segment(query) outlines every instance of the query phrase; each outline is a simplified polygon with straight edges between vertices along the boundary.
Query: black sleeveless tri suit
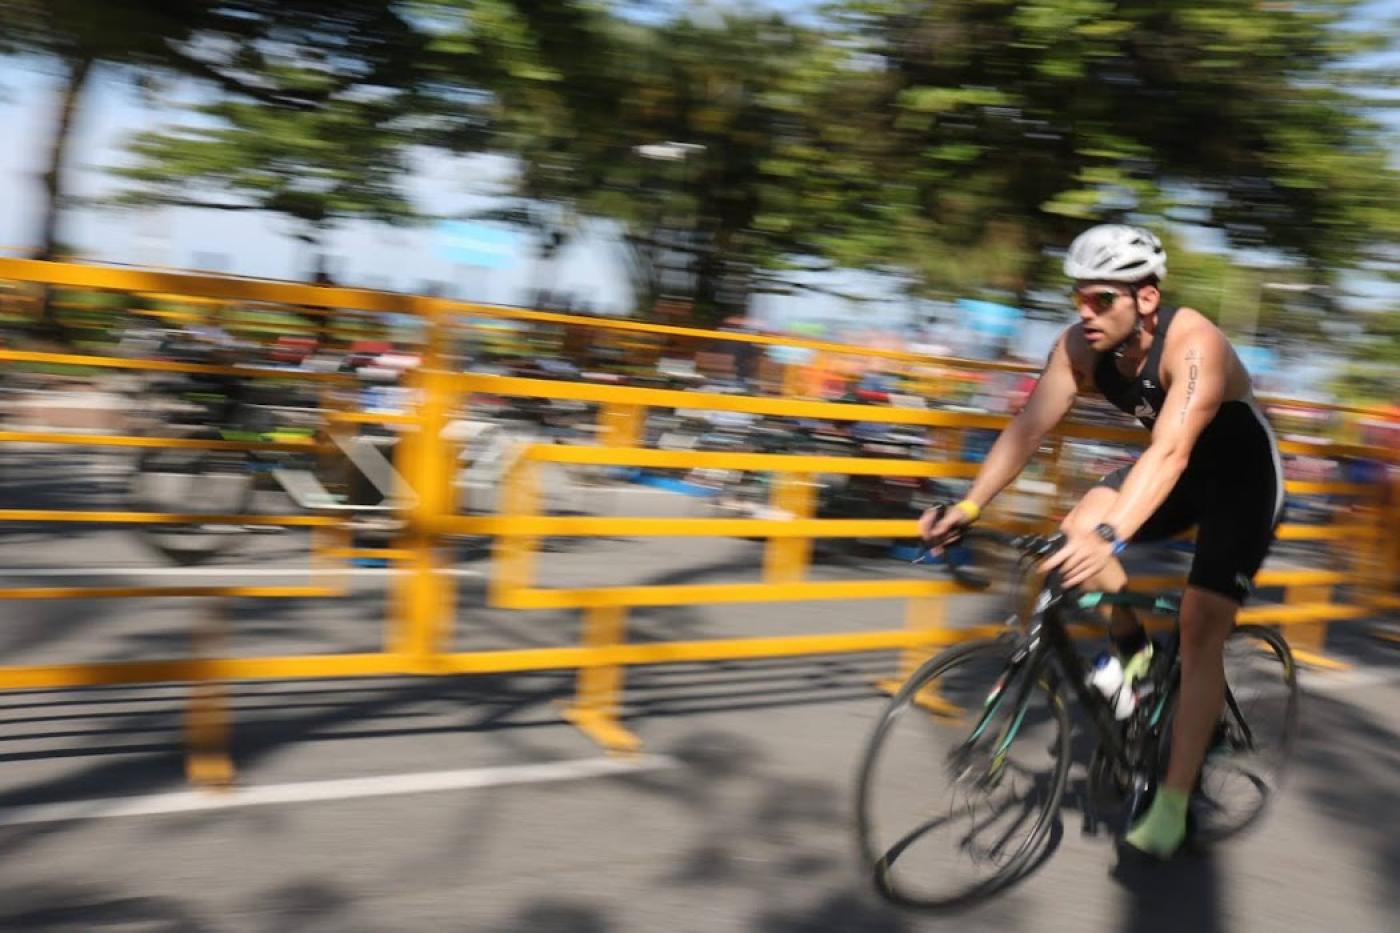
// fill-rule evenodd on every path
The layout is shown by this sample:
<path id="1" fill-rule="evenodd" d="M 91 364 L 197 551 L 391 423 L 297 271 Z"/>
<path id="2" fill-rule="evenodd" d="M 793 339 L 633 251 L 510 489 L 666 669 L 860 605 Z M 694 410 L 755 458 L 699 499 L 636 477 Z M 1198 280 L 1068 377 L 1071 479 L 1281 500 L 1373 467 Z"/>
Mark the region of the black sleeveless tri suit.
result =
<path id="1" fill-rule="evenodd" d="M 1154 541 L 1173 537 L 1196 525 L 1198 530 L 1189 583 L 1242 603 L 1252 588 L 1252 580 L 1264 560 L 1282 514 L 1284 490 L 1281 462 L 1276 440 L 1264 416 L 1250 401 L 1225 401 L 1195 442 L 1185 471 L 1164 502 L 1133 537 L 1133 541 Z M 1139 376 L 1125 377 L 1117 368 L 1112 354 L 1101 354 L 1095 362 L 1093 377 L 1096 387 L 1114 406 L 1138 418 L 1145 427 L 1152 429 L 1167 397 L 1160 376 L 1160 357 L 1177 308 L 1164 308 L 1159 312 L 1158 329 Z M 1106 477 L 1098 484 L 1119 490 L 1130 467 L 1123 467 Z"/>

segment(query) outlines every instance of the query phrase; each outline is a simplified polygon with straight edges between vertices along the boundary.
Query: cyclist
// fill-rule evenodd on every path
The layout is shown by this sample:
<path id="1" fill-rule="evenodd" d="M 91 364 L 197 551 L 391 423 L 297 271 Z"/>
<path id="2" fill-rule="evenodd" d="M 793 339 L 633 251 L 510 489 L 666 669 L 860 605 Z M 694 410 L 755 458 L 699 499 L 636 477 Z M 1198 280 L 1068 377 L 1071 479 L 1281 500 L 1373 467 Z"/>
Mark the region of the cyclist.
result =
<path id="1" fill-rule="evenodd" d="M 1222 709 L 1224 695 L 1223 646 L 1269 548 L 1282 508 L 1284 487 L 1277 442 L 1254 401 L 1249 376 L 1224 335 L 1197 310 L 1164 305 L 1160 288 L 1166 272 L 1166 252 L 1156 235 L 1137 227 L 1109 223 L 1086 230 L 1072 243 L 1064 262 L 1079 320 L 1060 335 L 1025 407 L 998 436 L 965 499 L 944 512 L 929 510 L 919 520 L 922 537 L 937 547 L 954 539 L 1025 466 L 1047 432 L 1066 416 L 1079 392 L 1096 391 L 1151 430 L 1151 442 L 1136 462 L 1103 478 L 1062 521 L 1065 544 L 1043 567 L 1059 570 L 1066 585 L 1114 593 L 1126 587 L 1126 575 L 1116 556 L 1128 541 L 1158 541 L 1197 527 L 1195 554 L 1180 614 L 1182 679 L 1167 775 L 1148 812 L 1128 831 L 1127 845 L 1161 859 L 1172 855 L 1185 839 L 1187 801 Z M 1139 621 L 1127 610 L 1115 609 L 1109 631 L 1124 668 L 1126 689 L 1147 670 L 1152 648 Z"/>

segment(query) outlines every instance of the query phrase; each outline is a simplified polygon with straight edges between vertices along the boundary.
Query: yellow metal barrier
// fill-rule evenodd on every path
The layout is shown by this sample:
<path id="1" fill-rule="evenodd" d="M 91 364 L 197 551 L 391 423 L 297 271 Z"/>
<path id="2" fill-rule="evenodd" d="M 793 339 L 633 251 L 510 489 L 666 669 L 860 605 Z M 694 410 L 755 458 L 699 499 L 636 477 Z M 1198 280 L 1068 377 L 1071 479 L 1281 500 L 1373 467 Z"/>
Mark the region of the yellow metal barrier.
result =
<path id="1" fill-rule="evenodd" d="M 183 363 L 171 361 L 100 357 L 42 352 L 8 350 L 0 349 L 0 361 L 25 362 L 92 368 L 103 368 L 195 374 L 236 376 L 252 378 L 280 379 L 286 381 L 303 381 L 351 383 L 352 377 L 337 373 L 291 371 L 267 368 Z"/>
<path id="2" fill-rule="evenodd" d="M 623 607 L 823 599 L 910 598 L 906 636 L 915 644 L 949 640 L 949 633 L 934 633 L 940 617 L 922 601 L 959 590 L 954 584 L 927 580 L 801 582 L 811 539 L 818 537 L 914 536 L 915 524 L 907 520 L 818 520 L 807 517 L 809 504 L 798 499 L 792 482 L 815 472 L 890 475 L 972 475 L 977 468 L 974 464 L 756 454 L 649 450 L 637 448 L 575 448 L 552 445 L 531 447 L 507 481 L 506 511 L 494 519 L 439 517 L 438 528 L 446 533 L 483 533 L 497 535 L 499 563 L 491 592 L 495 605 L 518 609 L 575 608 L 584 610 L 584 640 L 592 646 L 620 639 L 626 621 L 619 613 Z M 774 506 L 788 513 L 782 520 L 725 519 L 553 518 L 535 514 L 529 465 L 538 462 L 766 471 L 783 476 L 775 486 Z M 534 542 L 548 536 L 750 536 L 770 539 L 762 583 L 550 589 L 530 586 Z M 1005 419 L 903 409 L 882 409 L 878 419 L 864 406 L 583 385 L 467 375 L 452 380 L 458 390 L 576 399 L 610 406 L 711 408 L 757 414 L 931 425 L 954 428 L 999 426 Z M 1327 593 L 1305 585 L 1322 579 L 1314 572 L 1263 574 L 1261 586 L 1287 585 L 1286 605 L 1253 607 L 1242 614 L 1243 620 L 1315 626 L 1321 621 L 1363 616 L 1365 608 L 1331 605 Z M 573 721 L 607 747 L 627 750 L 637 744 L 611 713 L 620 707 L 620 672 L 581 674 Z M 1278 535 L 1285 540 L 1356 540 L 1377 538 L 1379 526 L 1350 524 L 1333 527 L 1284 525 Z M 1293 483 L 1289 489 L 1296 494 L 1370 494 L 1372 488 L 1356 484 Z M 1063 436 L 1118 437 L 1117 430 L 1069 424 L 1054 448 L 1057 463 L 1063 451 Z M 1320 647 L 1304 644 L 1299 656 L 1326 665 Z M 901 666 L 907 671 L 916 658 L 907 654 Z M 866 643 L 856 640 L 845 642 L 845 651 Z M 775 649 L 783 643 L 766 640 Z M 880 638 L 891 633 L 866 633 Z"/>
<path id="3" fill-rule="evenodd" d="M 578 695 L 567 716 L 608 748 L 632 750 L 638 741 L 619 724 L 623 666 L 858 651 L 902 651 L 901 671 L 940 644 L 996 631 L 985 626 L 951 631 L 943 624 L 944 597 L 961 591 L 957 584 L 933 578 L 819 582 L 804 578 L 813 537 L 912 536 L 913 521 L 815 519 L 809 477 L 818 473 L 969 478 L 978 468 L 972 463 L 650 450 L 637 446 L 650 408 L 697 409 L 802 418 L 912 425 L 952 432 L 999 429 L 1008 420 L 1002 416 L 595 385 L 448 372 L 446 345 L 451 317 L 486 317 L 744 343 L 794 346 L 830 353 L 990 370 L 1031 371 L 1033 367 L 945 359 L 812 341 L 526 311 L 351 289 L 0 259 L 0 276 L 39 283 L 418 316 L 429 324 L 422 365 L 412 378 L 419 399 L 413 412 L 391 415 L 329 411 L 331 428 L 366 423 L 396 424 L 405 428 L 395 462 L 418 496 L 403 533 L 391 548 L 351 548 L 341 523 L 321 516 L 173 516 L 123 512 L 61 513 L 39 510 L 0 510 L 0 520 L 153 523 L 227 521 L 311 527 L 315 538 L 312 575 L 327 576 L 335 559 L 372 555 L 403 562 L 392 583 L 390 623 L 384 651 L 370 654 L 247 658 L 218 658 L 222 629 L 216 613 L 200 624 L 195 658 L 77 665 L 0 667 L 0 689 L 179 680 L 198 683 L 189 727 L 192 778 L 217 784 L 232 776 L 227 760 L 217 757 L 227 731 L 217 681 L 314 677 L 512 672 L 563 668 L 579 670 Z M 535 465 L 543 463 L 764 471 L 778 475 L 772 505 L 784 519 L 556 518 L 538 514 Z M 534 586 L 534 547 L 543 536 L 598 535 L 745 536 L 767 539 L 763 582 L 557 589 Z M 474 393 L 575 400 L 599 405 L 602 447 L 532 447 L 506 478 L 502 513 L 492 517 L 454 516 L 450 471 L 456 452 L 442 432 L 457 401 Z M 625 643 L 627 607 L 849 599 L 907 599 L 907 625 L 895 630 L 640 644 Z M 581 610 L 585 619 L 580 646 L 469 652 L 449 651 L 455 592 L 439 551 L 444 535 L 488 535 L 495 538 L 489 596 L 498 607 Z M 1259 583 L 1286 588 L 1283 605 L 1250 607 L 1241 618 L 1295 626 L 1360 616 L 1393 596 L 1379 592 L 1369 605 L 1333 604 L 1331 588 L 1358 583 L 1355 568 L 1344 571 L 1265 571 Z M 51 599 L 90 595 L 323 596 L 337 589 L 335 587 L 19 588 L 0 592 L 10 598 Z M 0 351 L 2 361 L 322 380 L 331 386 L 346 377 L 320 374 Z M 1281 539 L 1377 543 L 1386 540 L 1387 515 L 1378 508 L 1343 526 L 1283 526 Z M 1053 440 L 1052 478 L 1058 487 L 1069 439 L 1141 443 L 1138 429 L 1070 423 Z M 7 431 L 0 441 L 150 446 L 149 439 Z M 1317 456 L 1389 458 L 1389 452 L 1375 447 L 1286 442 L 1283 451 Z M 1293 483 L 1293 494 L 1365 497 L 1375 490 L 1355 484 Z M 1395 556 L 1387 576 L 1376 577 L 1387 588 L 1394 584 Z M 1323 664 L 1324 658 L 1306 645 L 1301 654 Z"/>
<path id="4" fill-rule="evenodd" d="M 344 595 L 344 586 L 319 584 L 306 586 L 102 586 L 0 587 L 0 599 L 16 600 L 198 598 L 210 600 L 196 622 L 192 642 L 195 660 L 170 662 L 167 669 L 184 673 L 155 679 L 191 680 L 192 684 L 186 723 L 187 773 L 193 782 L 216 787 L 232 780 L 232 765 L 227 753 L 228 724 L 223 692 L 203 659 L 224 653 L 227 621 L 223 601 L 231 598 L 282 599 L 324 598 Z M 322 534 L 336 535 L 342 523 L 329 516 L 307 515 L 180 514 L 90 510 L 0 509 L 0 522 L 158 525 L 191 523 L 312 528 L 314 542 L 320 543 Z M 311 441 L 276 442 L 86 434 L 57 431 L 16 431 L 0 430 L 0 443 L 42 445 L 194 449 L 228 451 L 300 452 L 316 448 Z M 330 373 L 293 373 L 272 369 L 109 358 L 0 349 L 0 361 L 92 368 L 241 376 L 245 378 L 302 379 L 303 375 L 328 385 L 349 383 L 347 376 Z M 32 683 L 35 675 L 66 685 L 106 682 L 127 682 L 123 675 L 138 674 L 142 668 L 119 665 L 38 668 L 0 667 L 0 688 L 22 688 Z M 311 574 L 324 578 L 324 559 L 313 552 Z"/>

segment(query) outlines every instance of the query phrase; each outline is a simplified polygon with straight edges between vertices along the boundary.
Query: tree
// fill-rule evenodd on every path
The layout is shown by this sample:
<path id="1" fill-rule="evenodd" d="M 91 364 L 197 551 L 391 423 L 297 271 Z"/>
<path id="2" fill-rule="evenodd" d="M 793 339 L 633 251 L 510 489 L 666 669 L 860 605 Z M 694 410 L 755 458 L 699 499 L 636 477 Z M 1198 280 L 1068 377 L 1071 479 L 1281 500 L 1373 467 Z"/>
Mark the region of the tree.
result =
<path id="1" fill-rule="evenodd" d="M 730 14 L 703 25 L 685 17 L 647 27 L 597 15 L 571 18 L 568 43 L 561 43 L 549 19 L 528 17 L 525 3 L 511 15 L 499 4 L 495 35 L 510 35 L 511 63 L 492 88 L 498 118 L 492 133 L 494 148 L 518 158 L 517 204 L 497 214 L 536 228 L 546 249 L 558 243 L 570 218 L 600 217 L 618 225 L 637 307 L 645 314 L 665 292 L 690 298 L 697 317 L 709 321 L 744 312 L 753 293 L 811 287 L 800 273 L 806 268 L 829 268 L 849 251 L 839 231 L 853 216 L 884 214 L 863 164 L 853 156 L 862 146 L 860 101 L 838 92 L 849 53 L 814 31 L 794 27 L 773 16 Z M 483 43 L 487 20 L 476 14 L 463 24 L 473 42 Z M 563 45 L 570 54 L 547 53 Z"/>
<path id="2" fill-rule="evenodd" d="M 1354 66 L 1355 56 L 1385 44 L 1373 34 L 1340 29 L 1359 4 L 1348 0 L 1318 8 L 1235 0 L 844 0 L 821 28 L 797 27 L 769 15 L 731 14 L 642 26 L 576 10 L 563 43 L 548 18 L 490 3 L 495 18 L 472 16 L 465 34 L 480 43 L 488 23 L 512 39 L 513 66 L 493 89 L 495 146 L 521 160 L 519 203 L 508 213 L 558 241 L 545 217 L 603 216 L 621 225 L 640 307 L 647 308 L 667 268 L 682 259 L 698 315 L 711 319 L 740 311 L 754 292 L 802 287 L 804 268 L 861 267 L 912 273 L 916 294 L 947 298 L 989 290 L 1025 303 L 1037 290 L 1059 286 L 1056 252 L 1087 224 L 1108 219 L 1214 227 L 1229 247 L 1266 250 L 1310 284 L 1340 283 L 1346 271 L 1377 260 L 1400 229 L 1400 187 L 1383 134 L 1357 90 L 1382 77 Z M 1235 260 L 1205 261 L 1177 250 L 1191 291 L 1217 295 L 1239 290 L 1220 274 L 1259 278 Z M 667 141 L 689 144 L 698 155 L 667 165 L 637 159 L 636 147 Z M 1283 303 L 1265 295 L 1264 314 Z M 1277 317 L 1303 325 L 1306 314 Z"/>
<path id="3" fill-rule="evenodd" d="M 402 86 L 417 61 L 417 35 L 389 0 L 346 0 L 332 5 L 316 0 L 0 0 L 0 52 L 36 54 L 57 64 L 61 78 L 55 106 L 55 128 L 41 177 L 43 204 L 37 236 L 38 256 L 49 259 L 56 246 L 70 136 L 85 87 L 98 70 L 105 67 L 144 77 L 171 72 L 210 81 L 225 92 L 279 106 L 305 110 L 353 87 Z M 264 83 L 263 77 L 273 65 L 290 58 L 328 78 L 320 82 Z M 62 335 L 45 302 L 46 329 L 56 336 Z"/>
<path id="4" fill-rule="evenodd" d="M 411 138 L 404 132 L 402 107 L 396 94 L 382 94 L 369 97 L 341 97 L 309 110 L 290 109 L 249 101 L 220 100 L 193 108 L 196 120 L 161 130 L 137 134 L 127 145 L 136 162 L 109 171 L 130 184 L 111 201 L 119 207 L 183 206 L 223 211 L 267 211 L 291 219 L 295 236 L 318 251 L 325 232 L 337 221 L 359 218 L 391 224 L 410 223 L 417 214 L 400 187 Z M 278 84 L 323 78 L 300 72 L 282 75 Z"/>
<path id="5" fill-rule="evenodd" d="M 1350 360 L 1334 387 L 1343 398 L 1378 404 L 1394 405 L 1400 396 L 1400 311 L 1373 311 L 1363 316 L 1364 324 L 1351 349 Z"/>
<path id="6" fill-rule="evenodd" d="M 836 15 L 871 58 L 870 80 L 881 87 L 875 111 L 883 117 L 880 174 L 916 216 L 900 257 L 935 291 L 983 279 L 1024 294 L 1053 275 L 1050 254 L 1091 221 L 1126 219 L 1164 219 L 1217 228 L 1231 246 L 1272 250 L 1322 279 L 1376 258 L 1376 245 L 1394 241 L 1400 230 L 1400 188 L 1381 127 L 1366 112 L 1368 102 L 1355 90 L 1378 76 L 1348 65 L 1392 39 L 1340 28 L 1361 4 L 1352 0 L 1323 5 L 1263 4 L 1245 0 L 847 0 Z M 999 274 L 981 258 L 990 255 Z"/>

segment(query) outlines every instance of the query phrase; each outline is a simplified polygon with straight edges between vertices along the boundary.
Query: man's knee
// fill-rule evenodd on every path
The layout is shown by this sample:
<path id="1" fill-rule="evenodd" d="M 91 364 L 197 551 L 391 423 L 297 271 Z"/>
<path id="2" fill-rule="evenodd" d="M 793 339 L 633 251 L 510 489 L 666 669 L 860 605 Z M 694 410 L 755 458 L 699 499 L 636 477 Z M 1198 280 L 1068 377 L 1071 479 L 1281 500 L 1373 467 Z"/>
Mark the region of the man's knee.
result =
<path id="1" fill-rule="evenodd" d="M 1068 534 L 1084 534 L 1090 532 L 1101 523 L 1114 504 L 1118 494 L 1116 490 L 1100 486 L 1090 490 L 1079 503 L 1061 522 L 1060 530 Z"/>

